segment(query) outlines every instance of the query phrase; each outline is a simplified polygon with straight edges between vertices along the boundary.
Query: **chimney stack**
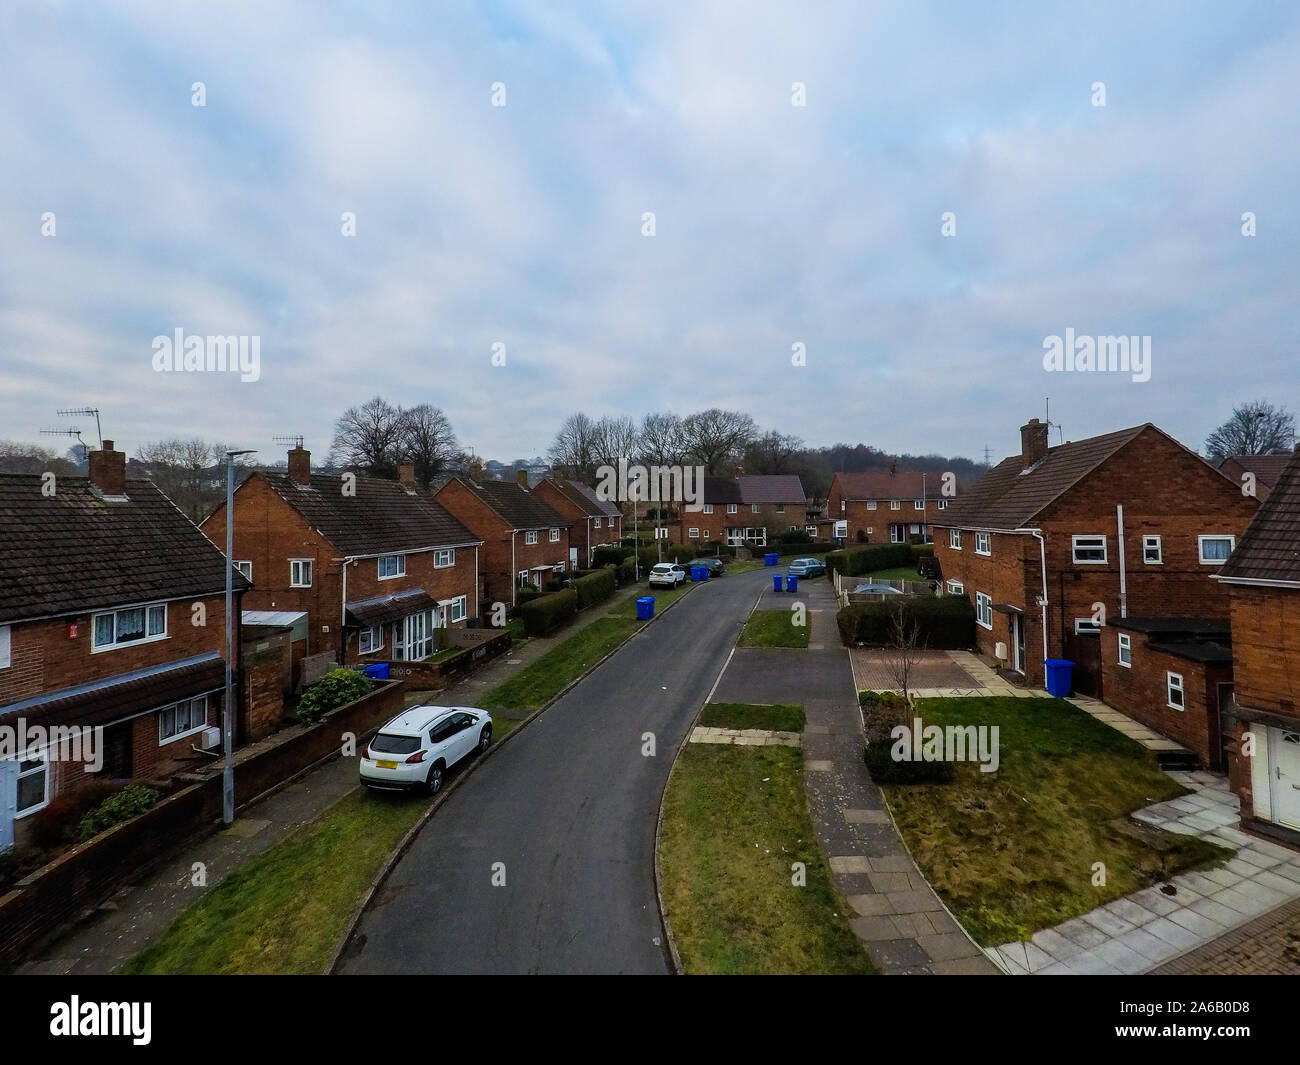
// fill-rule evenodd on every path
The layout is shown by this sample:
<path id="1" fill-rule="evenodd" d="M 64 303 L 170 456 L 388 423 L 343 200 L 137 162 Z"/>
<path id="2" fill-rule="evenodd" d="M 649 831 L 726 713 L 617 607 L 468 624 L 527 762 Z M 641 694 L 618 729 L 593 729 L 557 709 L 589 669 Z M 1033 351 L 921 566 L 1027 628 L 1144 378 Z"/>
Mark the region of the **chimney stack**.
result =
<path id="1" fill-rule="evenodd" d="M 529 487 L 529 472 L 527 468 L 522 468 L 517 471 L 516 478 L 518 484 L 522 487 L 526 489 Z"/>
<path id="2" fill-rule="evenodd" d="M 1027 469 L 1043 458 L 1048 449 L 1048 425 L 1035 417 L 1030 419 L 1028 423 L 1021 427 L 1021 455 L 1022 469 Z"/>
<path id="3" fill-rule="evenodd" d="M 291 481 L 303 487 L 310 487 L 311 468 L 310 463 L 310 452 L 300 446 L 296 446 L 288 451 L 288 474 Z"/>
<path id="4" fill-rule="evenodd" d="M 398 463 L 398 479 L 401 484 L 407 491 L 414 492 L 416 486 L 415 482 L 414 465 L 408 461 Z"/>
<path id="5" fill-rule="evenodd" d="M 89 452 L 89 477 L 92 484 L 105 496 L 119 497 L 125 495 L 125 453 L 114 450 L 114 441 L 104 439 L 101 450 Z"/>
<path id="6" fill-rule="evenodd" d="M 481 462 L 476 459 L 470 462 L 468 468 L 468 472 L 470 479 L 476 482 L 480 482 L 482 478 L 483 467 Z"/>

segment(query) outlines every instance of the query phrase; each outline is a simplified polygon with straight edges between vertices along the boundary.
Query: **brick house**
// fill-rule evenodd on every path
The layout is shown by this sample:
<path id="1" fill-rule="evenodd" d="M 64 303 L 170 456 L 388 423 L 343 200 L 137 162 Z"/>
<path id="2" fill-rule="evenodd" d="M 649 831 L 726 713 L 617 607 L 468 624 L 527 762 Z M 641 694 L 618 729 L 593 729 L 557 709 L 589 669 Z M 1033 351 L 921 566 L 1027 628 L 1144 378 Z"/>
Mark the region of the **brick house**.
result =
<path id="1" fill-rule="evenodd" d="M 210 759 L 195 749 L 217 746 L 225 682 L 225 557 L 150 481 L 126 477 L 125 455 L 106 439 L 101 450 L 90 453 L 89 476 L 61 476 L 47 486 L 42 474 L 0 475 L 0 689 L 0 727 L 24 748 L 16 760 L 0 761 L 0 850 L 26 839 L 32 814 L 95 779 L 157 779 Z M 23 741 L 35 729 L 95 729 L 93 749 L 75 747 L 68 738 L 35 747 Z M 233 587 L 238 598 L 248 584 L 236 574 Z M 86 768 L 103 759 L 97 773 Z"/>
<path id="2" fill-rule="evenodd" d="M 1021 428 L 1021 454 L 1003 460 L 930 520 L 947 592 L 969 596 L 977 609 L 977 649 L 1036 686 L 1044 682 L 1043 658 L 1063 657 L 1074 661 L 1077 689 L 1101 697 L 1103 683 L 1099 629 L 1103 619 L 1132 617 L 1228 618 L 1228 602 L 1222 588 L 1212 580 L 1259 506 L 1213 466 L 1150 423 L 1049 448 L 1047 425 L 1033 418 Z"/>
<path id="3" fill-rule="evenodd" d="M 487 616 L 494 602 L 516 605 L 518 589 L 527 582 L 542 587 L 552 574 L 562 573 L 570 568 L 570 521 L 527 485 L 527 470 L 521 470 L 514 481 L 482 480 L 479 468 L 472 468 L 469 474 L 454 474 L 435 490 L 433 498 L 482 541 L 479 572 L 481 613 Z"/>
<path id="4" fill-rule="evenodd" d="M 941 495 L 942 475 L 933 472 L 900 470 L 892 466 L 884 470 L 859 472 L 842 472 L 834 474 L 828 496 L 826 521 L 830 523 L 829 534 L 850 543 L 907 543 L 916 538 L 929 540 L 928 518 L 947 508 L 951 499 Z"/>
<path id="5" fill-rule="evenodd" d="M 798 475 L 739 475 L 731 478 L 705 476 L 703 480 L 699 509 L 682 506 L 675 520 L 659 523 L 669 531 L 666 537 L 670 542 L 699 546 L 709 543 L 722 543 L 732 547 L 743 546 L 761 547 L 767 545 L 769 533 L 774 537 L 784 532 L 806 529 L 808 500 Z"/>
<path id="6" fill-rule="evenodd" d="M 244 602 L 249 611 L 307 615 L 306 654 L 327 654 L 344 665 L 391 660 L 422 660 L 438 649 L 439 629 L 463 626 L 478 613 L 476 572 L 480 539 L 417 489 L 410 464 L 401 464 L 398 481 L 361 475 L 325 475 L 311 472 L 310 452 L 300 447 L 288 451 L 288 471 L 255 471 L 234 493 L 234 563 L 253 584 Z M 201 530 L 216 543 L 225 543 L 225 503 L 204 521 Z"/>
<path id="7" fill-rule="evenodd" d="M 1240 486 L 1246 486 L 1248 477 L 1254 480 L 1254 494 L 1261 503 L 1266 500 L 1272 488 L 1291 459 L 1290 453 L 1269 455 L 1232 455 L 1222 461 L 1218 468 Z"/>
<path id="8" fill-rule="evenodd" d="M 1217 578 L 1230 596 L 1234 682 L 1234 701 L 1230 712 L 1228 754 L 1230 784 L 1241 799 L 1243 826 L 1300 846 L 1300 452 L 1298 448 Z M 1254 753 L 1242 741 L 1247 732 L 1253 737 Z"/>
<path id="9" fill-rule="evenodd" d="M 532 490 L 569 522 L 569 548 L 571 565 L 589 568 L 595 548 L 604 545 L 618 545 L 622 534 L 622 514 L 615 503 L 599 499 L 594 489 L 580 482 L 556 476 L 551 476 L 540 480 Z"/>
<path id="10" fill-rule="evenodd" d="M 1216 770 L 1224 768 L 1223 717 L 1231 705 L 1233 672 L 1230 627 L 1227 619 L 1111 617 L 1099 633 L 1105 703 L 1169 738 L 1195 754 L 1198 765 Z M 1170 759 L 1162 758 L 1162 764 L 1171 765 Z"/>

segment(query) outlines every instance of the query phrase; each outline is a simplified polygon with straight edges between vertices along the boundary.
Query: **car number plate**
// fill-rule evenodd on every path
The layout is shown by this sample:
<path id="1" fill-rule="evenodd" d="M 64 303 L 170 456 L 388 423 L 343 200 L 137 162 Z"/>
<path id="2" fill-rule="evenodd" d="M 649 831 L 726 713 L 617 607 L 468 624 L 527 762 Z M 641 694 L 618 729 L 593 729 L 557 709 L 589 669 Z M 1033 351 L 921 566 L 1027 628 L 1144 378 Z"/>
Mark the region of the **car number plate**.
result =
<path id="1" fill-rule="evenodd" d="M 397 768 L 397 763 L 393 761 L 377 761 L 376 764 L 378 768 L 392 770 Z"/>

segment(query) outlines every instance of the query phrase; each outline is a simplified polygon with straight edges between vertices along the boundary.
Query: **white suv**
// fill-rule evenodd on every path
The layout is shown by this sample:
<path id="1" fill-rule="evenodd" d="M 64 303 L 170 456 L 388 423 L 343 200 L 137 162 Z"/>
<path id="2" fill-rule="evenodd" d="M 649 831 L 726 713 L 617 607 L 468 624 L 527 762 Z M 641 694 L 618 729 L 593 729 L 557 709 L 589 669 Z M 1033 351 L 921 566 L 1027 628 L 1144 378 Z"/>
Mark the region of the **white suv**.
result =
<path id="1" fill-rule="evenodd" d="M 662 586 L 675 587 L 687 580 L 687 574 L 681 565 L 661 563 L 653 566 L 650 571 L 648 583 L 652 586 Z"/>
<path id="2" fill-rule="evenodd" d="M 471 707 L 415 706 L 386 723 L 361 751 L 360 782 L 368 787 L 389 790 L 423 789 L 434 795 L 440 791 L 446 771 L 471 753 L 485 751 L 491 744 L 492 721 L 487 711 Z"/>

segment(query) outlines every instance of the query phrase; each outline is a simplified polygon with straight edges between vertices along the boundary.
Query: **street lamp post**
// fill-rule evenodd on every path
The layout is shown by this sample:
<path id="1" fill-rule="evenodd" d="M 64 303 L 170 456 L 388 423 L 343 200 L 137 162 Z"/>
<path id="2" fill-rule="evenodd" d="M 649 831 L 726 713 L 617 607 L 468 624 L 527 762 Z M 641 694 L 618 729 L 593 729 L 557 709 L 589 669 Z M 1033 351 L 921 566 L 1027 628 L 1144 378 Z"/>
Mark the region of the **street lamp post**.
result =
<path id="1" fill-rule="evenodd" d="M 234 625 L 233 612 L 233 519 L 234 459 L 239 456 L 254 454 L 253 450 L 227 450 L 226 530 L 225 639 L 225 692 L 223 704 L 223 738 L 224 758 L 223 781 L 223 824 L 229 826 L 234 822 L 233 742 L 233 629 Z"/>

